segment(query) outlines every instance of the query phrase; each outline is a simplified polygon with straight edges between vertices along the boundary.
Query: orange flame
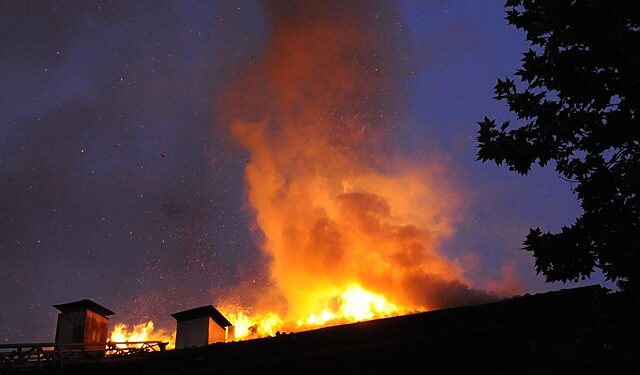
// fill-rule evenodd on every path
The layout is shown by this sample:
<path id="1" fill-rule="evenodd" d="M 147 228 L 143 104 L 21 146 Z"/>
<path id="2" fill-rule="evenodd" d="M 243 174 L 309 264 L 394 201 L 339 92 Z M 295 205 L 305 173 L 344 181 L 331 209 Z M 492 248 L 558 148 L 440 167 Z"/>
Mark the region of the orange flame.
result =
<path id="1" fill-rule="evenodd" d="M 408 311 L 390 302 L 383 296 L 365 290 L 354 284 L 346 287 L 343 292 L 335 295 L 327 294 L 326 298 L 318 301 L 316 312 L 296 321 L 285 321 L 279 314 L 272 312 L 261 314 L 252 314 L 237 306 L 224 306 L 220 309 L 235 327 L 235 338 L 239 340 L 276 335 L 278 331 L 294 331 L 311 329 L 324 326 L 397 315 Z"/>
<path id="2" fill-rule="evenodd" d="M 276 313 L 256 314 L 250 314 L 237 306 L 225 306 L 221 311 L 225 317 L 235 326 L 235 340 L 241 340 L 258 337 L 273 336 L 283 327 L 284 323 L 280 317 Z"/>
<path id="3" fill-rule="evenodd" d="M 253 61 L 251 71 L 227 90 L 221 112 L 231 126 L 231 133 L 249 155 L 245 176 L 248 203 L 255 211 L 256 223 L 263 235 L 261 248 L 270 260 L 271 289 L 263 287 L 261 296 L 251 303 L 256 310 L 240 312 L 220 302 L 223 311 L 236 326 L 236 338 L 272 335 L 274 330 L 294 330 L 415 312 L 489 297 L 487 293 L 470 289 L 458 260 L 446 258 L 439 250 L 440 242 L 450 236 L 460 215 L 462 198 L 447 176 L 445 163 L 439 160 L 408 163 L 390 151 L 398 124 L 402 121 L 401 107 L 396 105 L 397 57 L 392 48 L 400 39 L 392 32 L 399 23 L 392 8 L 376 9 L 372 3 L 346 2 L 285 2 L 266 7 L 273 26 L 268 50 L 263 61 Z M 241 287 L 236 293 L 242 295 L 249 292 Z"/>
<path id="4" fill-rule="evenodd" d="M 485 301 L 496 296 L 472 289 L 459 261 L 449 258 L 440 251 L 440 243 L 453 233 L 455 223 L 461 216 L 462 197 L 448 175 L 445 161 L 432 156 L 428 161 L 408 162 L 392 151 L 399 126 L 405 118 L 396 85 L 404 69 L 397 63 L 408 59 L 395 48 L 405 40 L 397 12 L 386 2 L 266 1 L 266 12 L 273 25 L 265 56 L 248 62 L 249 71 L 231 84 L 219 104 L 220 123 L 228 124 L 231 135 L 250 156 L 245 171 L 247 202 L 255 214 L 255 223 L 262 235 L 259 239 L 260 248 L 269 261 L 269 283 L 256 287 L 254 282 L 226 293 L 230 299 L 240 298 L 243 304 L 223 299 L 213 301 L 235 327 L 235 339 L 278 335 L 278 331 L 294 331 L 428 310 L 434 308 Z M 163 331 L 153 332 L 153 322 L 134 326 L 131 333 L 123 323 L 115 327 L 112 341 L 160 339 L 173 343 L 175 338 Z M 504 282 L 491 284 L 509 291 L 519 285 L 509 272 Z"/>
<path id="5" fill-rule="evenodd" d="M 128 324 L 120 323 L 115 325 L 111 333 L 110 342 L 119 343 L 123 343 L 116 346 L 120 348 L 127 348 L 128 344 L 124 344 L 127 342 L 160 341 L 168 343 L 167 348 L 173 348 L 175 344 L 175 332 L 171 333 L 163 329 L 155 330 L 153 321 L 149 321 L 146 323 L 135 324 L 130 331 Z M 135 346 L 140 347 L 141 343 Z"/>
<path id="6" fill-rule="evenodd" d="M 345 322 L 366 320 L 376 317 L 382 317 L 396 315 L 403 312 L 403 309 L 387 301 L 385 297 L 365 290 L 357 285 L 351 285 L 340 295 L 321 302 L 324 306 L 321 311 L 312 314 L 304 320 L 300 320 L 296 323 L 300 326 L 321 326 L 326 325 L 330 322 Z"/>

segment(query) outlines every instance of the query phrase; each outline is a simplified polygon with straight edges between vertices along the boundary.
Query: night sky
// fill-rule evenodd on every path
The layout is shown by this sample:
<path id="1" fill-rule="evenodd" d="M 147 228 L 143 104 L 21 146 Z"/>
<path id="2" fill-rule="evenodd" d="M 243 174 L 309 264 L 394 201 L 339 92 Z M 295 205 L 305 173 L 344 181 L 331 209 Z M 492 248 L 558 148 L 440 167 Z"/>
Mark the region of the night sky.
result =
<path id="1" fill-rule="evenodd" d="M 265 260 L 258 250 L 260 235 L 246 202 L 243 172 L 248 157 L 232 138 L 216 112 L 226 87 L 262 53 L 270 35 L 270 24 L 259 2 L 203 1 L 70 1 L 0 1 L 0 340 L 10 342 L 49 341 L 54 337 L 56 311 L 51 305 L 89 297 L 118 313 L 112 320 L 139 323 L 148 318 L 168 326 L 174 324 L 168 313 L 213 302 L 217 293 L 241 283 L 267 282 Z M 477 122 L 485 115 L 511 118 L 504 104 L 492 100 L 496 79 L 514 72 L 527 45 L 522 34 L 505 23 L 503 1 L 434 1 L 398 1 L 396 9 L 402 22 L 396 26 L 406 42 L 398 52 L 405 55 L 411 66 L 398 83 L 408 113 L 398 136 L 396 153 L 415 160 L 435 152 L 442 157 L 465 198 L 463 219 L 441 251 L 460 260 L 479 288 L 491 286 L 491 280 L 510 278 L 523 284 L 522 294 L 561 288 L 563 284 L 547 284 L 535 272 L 531 255 L 519 249 L 530 226 L 555 231 L 575 218 L 580 210 L 569 184 L 558 177 L 549 166 L 520 177 L 503 167 L 475 162 Z"/>

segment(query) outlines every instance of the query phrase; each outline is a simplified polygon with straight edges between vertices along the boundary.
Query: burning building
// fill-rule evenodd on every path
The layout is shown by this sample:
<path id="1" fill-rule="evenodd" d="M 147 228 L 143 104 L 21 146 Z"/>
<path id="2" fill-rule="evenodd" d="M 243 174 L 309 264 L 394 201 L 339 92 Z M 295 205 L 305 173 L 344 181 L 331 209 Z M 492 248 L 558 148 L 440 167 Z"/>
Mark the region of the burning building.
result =
<path id="1" fill-rule="evenodd" d="M 210 305 L 200 307 L 175 313 L 171 315 L 177 322 L 176 343 L 175 348 L 178 349 L 194 347 L 200 347 L 219 342 L 226 342 L 234 340 L 234 327 L 216 308 Z"/>

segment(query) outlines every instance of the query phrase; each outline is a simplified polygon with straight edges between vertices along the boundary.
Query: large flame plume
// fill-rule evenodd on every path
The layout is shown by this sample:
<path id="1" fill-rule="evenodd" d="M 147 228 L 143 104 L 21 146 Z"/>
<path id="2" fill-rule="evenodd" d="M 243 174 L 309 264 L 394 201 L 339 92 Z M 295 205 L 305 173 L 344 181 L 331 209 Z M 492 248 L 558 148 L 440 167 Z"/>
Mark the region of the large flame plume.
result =
<path id="1" fill-rule="evenodd" d="M 399 83 L 406 76 L 407 44 L 399 18 L 392 5 L 368 1 L 267 1 L 264 7 L 272 25 L 271 36 L 264 56 L 247 62 L 247 70 L 226 89 L 217 110 L 221 123 L 228 124 L 231 135 L 248 153 L 249 159 L 245 169 L 246 197 L 261 235 L 258 241 L 269 268 L 269 281 L 263 284 L 248 281 L 236 288 L 218 293 L 212 301 L 235 326 L 235 339 L 271 336 L 283 331 L 293 331 L 486 301 L 495 298 L 495 294 L 473 289 L 459 261 L 446 256 L 439 250 L 442 240 L 450 236 L 462 211 L 462 197 L 449 175 L 443 158 L 432 157 L 419 162 L 403 160 L 401 152 L 394 148 L 404 116 Z M 148 322 L 127 333 L 126 327 L 116 326 L 112 340 L 134 339 L 136 332 L 150 328 Z M 505 287 L 503 281 L 488 283 L 494 291 Z M 510 285 L 517 285 L 515 277 L 509 277 Z"/>
<path id="2" fill-rule="evenodd" d="M 271 40 L 263 60 L 252 62 L 247 75 L 228 90 L 221 108 L 235 139 L 250 153 L 245 172 L 247 200 L 255 211 L 256 223 L 263 235 L 261 248 L 268 257 L 273 290 L 264 287 L 263 297 L 255 298 L 251 312 L 218 300 L 223 311 L 236 325 L 236 337 L 269 335 L 278 329 L 293 330 L 425 310 L 487 298 L 488 294 L 470 289 L 465 282 L 461 265 L 438 252 L 440 242 L 451 234 L 461 198 L 447 178 L 443 162 L 404 163 L 391 149 L 402 111 L 397 102 L 397 67 L 403 51 L 392 48 L 402 39 L 397 30 L 402 28 L 392 8 L 381 8 L 370 2 L 275 2 L 267 3 L 267 12 L 272 22 Z M 235 292 L 246 293 L 245 286 Z"/>

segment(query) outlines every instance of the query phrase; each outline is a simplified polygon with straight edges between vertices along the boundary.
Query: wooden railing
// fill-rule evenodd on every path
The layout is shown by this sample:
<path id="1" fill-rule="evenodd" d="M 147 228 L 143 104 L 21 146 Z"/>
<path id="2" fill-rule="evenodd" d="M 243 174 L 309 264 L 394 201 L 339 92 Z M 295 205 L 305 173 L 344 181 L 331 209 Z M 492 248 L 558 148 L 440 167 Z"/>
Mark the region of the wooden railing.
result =
<path id="1" fill-rule="evenodd" d="M 107 342 L 106 347 L 105 356 L 127 356 L 143 352 L 165 351 L 168 344 L 167 342 L 157 341 L 142 341 L 138 342 Z"/>
<path id="2" fill-rule="evenodd" d="M 61 367 L 66 364 L 99 362 L 106 358 L 113 358 L 134 356 L 143 353 L 165 351 L 168 343 L 160 341 L 142 341 L 138 342 L 117 342 L 95 343 L 73 343 L 69 344 L 39 343 L 0 344 L 0 373 L 4 370 L 11 370 L 28 367 L 56 366 Z"/>

